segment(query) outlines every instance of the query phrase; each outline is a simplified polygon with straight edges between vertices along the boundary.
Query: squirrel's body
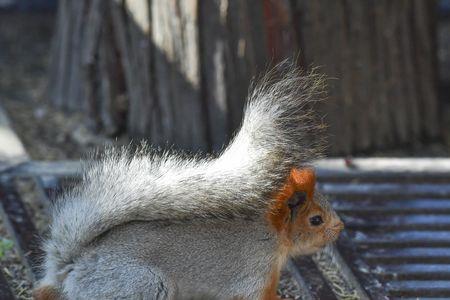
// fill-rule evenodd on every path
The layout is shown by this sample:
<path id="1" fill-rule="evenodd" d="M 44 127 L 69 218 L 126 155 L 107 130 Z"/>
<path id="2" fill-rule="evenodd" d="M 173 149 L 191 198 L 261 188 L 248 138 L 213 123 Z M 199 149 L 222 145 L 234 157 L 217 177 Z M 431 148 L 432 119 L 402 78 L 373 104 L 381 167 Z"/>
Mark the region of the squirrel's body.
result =
<path id="1" fill-rule="evenodd" d="M 219 157 L 203 159 L 185 158 L 175 155 L 156 155 L 143 151 L 136 153 L 110 151 L 87 169 L 81 185 L 60 199 L 54 210 L 50 236 L 45 245 L 45 275 L 35 293 L 37 299 L 49 299 L 63 297 L 70 299 L 181 299 L 204 296 L 210 299 L 274 299 L 280 269 L 289 255 L 312 253 L 335 239 L 342 228 L 342 223 L 324 199 L 314 191 L 315 177 L 313 171 L 307 168 L 311 160 L 317 157 L 320 127 L 314 122 L 308 104 L 320 97 L 321 80 L 315 75 L 303 76 L 292 69 L 280 76 L 275 72 L 269 73 L 253 90 L 249 97 L 242 126 L 238 134 Z"/>
<path id="2" fill-rule="evenodd" d="M 88 248 L 76 262 L 69 267 L 71 270 L 64 281 L 64 290 L 71 295 L 77 295 L 78 299 L 203 299 L 230 299 L 234 296 L 244 299 L 258 299 L 267 281 L 267 275 L 270 271 L 276 257 L 277 240 L 275 234 L 268 231 L 264 220 L 238 220 L 225 224 L 221 222 L 206 222 L 198 220 L 184 224 L 172 224 L 132 223 L 114 229 Z"/>

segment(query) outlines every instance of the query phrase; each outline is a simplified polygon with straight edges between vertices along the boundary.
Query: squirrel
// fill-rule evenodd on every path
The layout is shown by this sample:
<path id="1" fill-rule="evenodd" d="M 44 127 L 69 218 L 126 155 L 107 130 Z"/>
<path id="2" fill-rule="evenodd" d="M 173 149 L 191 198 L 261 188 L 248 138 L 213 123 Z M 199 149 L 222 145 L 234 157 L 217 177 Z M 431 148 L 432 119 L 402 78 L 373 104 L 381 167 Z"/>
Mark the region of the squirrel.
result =
<path id="1" fill-rule="evenodd" d="M 176 154 L 153 152 L 146 147 L 134 152 L 127 150 L 106 150 L 102 157 L 86 166 L 81 185 L 65 193 L 54 205 L 49 237 L 44 243 L 43 276 L 34 290 L 35 299 L 276 299 L 276 292 L 280 271 L 289 256 L 310 254 L 335 241 L 344 225 L 323 196 L 315 190 L 315 174 L 310 162 L 320 156 L 323 147 L 322 126 L 314 116 L 312 103 L 323 98 L 323 77 L 313 72 L 307 74 L 297 70 L 292 62 L 284 62 L 265 74 L 252 88 L 249 94 L 241 127 L 228 146 L 216 157 L 199 158 Z"/>

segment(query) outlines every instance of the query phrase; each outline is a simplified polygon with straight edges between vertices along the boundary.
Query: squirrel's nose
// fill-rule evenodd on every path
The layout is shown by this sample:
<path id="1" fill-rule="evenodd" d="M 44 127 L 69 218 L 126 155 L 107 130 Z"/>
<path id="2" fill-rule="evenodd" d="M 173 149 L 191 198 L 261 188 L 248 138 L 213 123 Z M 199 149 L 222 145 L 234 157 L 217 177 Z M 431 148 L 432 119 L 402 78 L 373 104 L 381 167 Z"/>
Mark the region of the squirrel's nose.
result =
<path id="1" fill-rule="evenodd" d="M 333 225 L 333 229 L 340 232 L 341 231 L 344 229 L 344 223 L 340 220 L 339 220 Z"/>

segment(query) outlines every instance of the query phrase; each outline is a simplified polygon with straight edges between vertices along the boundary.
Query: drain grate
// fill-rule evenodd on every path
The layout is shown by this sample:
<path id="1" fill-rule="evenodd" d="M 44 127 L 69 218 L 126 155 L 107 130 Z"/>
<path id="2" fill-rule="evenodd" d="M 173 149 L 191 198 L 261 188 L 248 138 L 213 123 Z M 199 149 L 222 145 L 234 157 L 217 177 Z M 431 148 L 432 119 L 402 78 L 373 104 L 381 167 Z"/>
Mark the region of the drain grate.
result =
<path id="1" fill-rule="evenodd" d="M 360 167 L 349 169 L 339 160 L 323 160 L 318 167 L 319 189 L 331 197 L 333 205 L 346 223 L 346 229 L 341 236 L 332 255 L 335 267 L 339 274 L 326 274 L 329 268 L 323 261 L 318 261 L 319 256 L 295 259 L 289 263 L 288 269 L 302 291 L 302 299 L 345 299 L 338 291 L 342 288 L 342 281 L 350 285 L 356 292 L 352 299 L 433 298 L 450 298 L 450 160 L 442 160 L 431 163 L 418 160 L 406 160 L 400 165 L 397 160 L 386 160 L 384 165 L 373 167 L 373 160 L 356 160 L 352 165 Z M 3 217 L 32 279 L 38 276 L 38 261 L 42 254 L 38 246 L 39 233 L 34 225 L 14 183 L 16 179 L 26 178 L 34 180 L 41 191 L 42 201 L 53 201 L 60 190 L 74 185 L 79 179 L 79 162 L 36 162 L 30 161 L 0 173 L 0 198 Z M 0 269 L 0 299 L 14 299 L 11 290 Z M 330 277 L 342 276 L 333 282 Z M 336 162 L 342 165 L 336 168 Z"/>
<path id="2" fill-rule="evenodd" d="M 328 173 L 321 177 L 320 189 L 331 197 L 333 205 L 346 224 L 345 233 L 338 243 L 338 248 L 372 298 L 379 299 L 385 293 L 384 297 L 395 298 L 420 298 L 424 297 L 439 298 L 450 298 L 450 170 L 438 164 L 428 165 L 426 174 L 422 171 L 407 172 L 401 168 L 415 167 L 413 161 L 410 166 L 403 164 L 400 169 L 390 168 L 391 172 L 385 170 L 365 173 L 361 175 L 362 171 L 355 170 L 356 175 L 352 176 L 352 170 Z M 372 279 L 365 282 L 361 279 L 370 274 Z M 448 159 L 444 165 L 448 166 Z"/>

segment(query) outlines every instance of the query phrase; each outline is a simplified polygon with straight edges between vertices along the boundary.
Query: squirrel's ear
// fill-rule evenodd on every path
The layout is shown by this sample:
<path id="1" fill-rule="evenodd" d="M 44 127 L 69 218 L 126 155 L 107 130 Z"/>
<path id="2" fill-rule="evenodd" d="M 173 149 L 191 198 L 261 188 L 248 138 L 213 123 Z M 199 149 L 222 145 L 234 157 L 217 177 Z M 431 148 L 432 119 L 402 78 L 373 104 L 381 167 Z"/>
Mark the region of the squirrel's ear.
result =
<path id="1" fill-rule="evenodd" d="M 300 208 L 307 202 L 312 200 L 314 195 L 315 179 L 315 174 L 313 170 L 304 168 L 306 169 L 292 169 L 286 182 L 282 189 L 274 197 L 275 201 L 271 208 L 271 218 L 272 222 L 276 228 L 281 228 L 283 222 L 287 221 L 289 216 L 291 221 L 296 217 Z"/>
<path id="2" fill-rule="evenodd" d="M 296 191 L 303 191 L 305 192 L 307 196 L 307 200 L 311 200 L 313 199 L 315 187 L 316 179 L 315 173 L 313 169 L 309 168 L 304 168 L 306 169 L 292 169 L 290 175 L 290 179 L 294 186 Z"/>
<path id="3" fill-rule="evenodd" d="M 290 220 L 293 221 L 297 215 L 298 212 L 301 207 L 305 204 L 307 200 L 307 196 L 306 192 L 305 192 L 299 191 L 301 192 L 296 192 L 291 196 L 287 202 L 287 204 L 290 210 Z"/>

